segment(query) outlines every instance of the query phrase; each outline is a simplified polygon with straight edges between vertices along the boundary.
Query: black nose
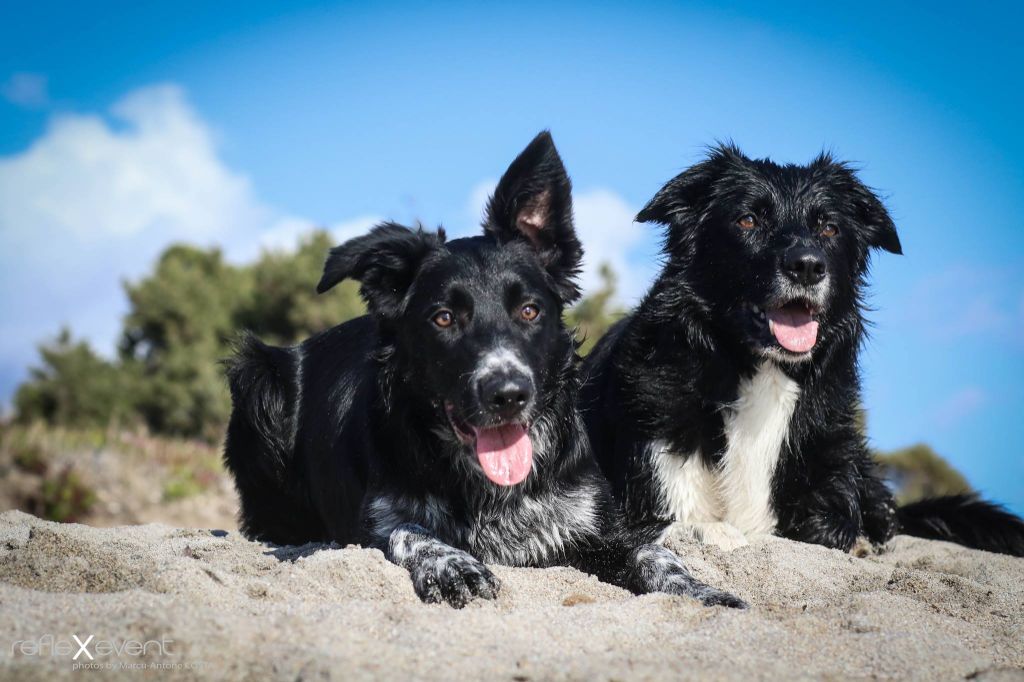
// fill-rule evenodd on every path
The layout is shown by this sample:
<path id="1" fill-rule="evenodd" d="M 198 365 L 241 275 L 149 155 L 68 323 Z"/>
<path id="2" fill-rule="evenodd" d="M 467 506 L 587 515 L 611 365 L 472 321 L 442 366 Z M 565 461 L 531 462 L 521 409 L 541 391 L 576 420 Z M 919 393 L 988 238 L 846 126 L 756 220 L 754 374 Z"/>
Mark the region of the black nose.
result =
<path id="1" fill-rule="evenodd" d="M 482 379 L 479 384 L 478 389 L 481 405 L 488 413 L 501 419 L 511 419 L 517 416 L 527 407 L 533 396 L 533 386 L 527 377 L 513 377 L 498 374 Z"/>
<path id="2" fill-rule="evenodd" d="M 796 282 L 806 286 L 817 284 L 825 278 L 827 271 L 824 254 L 820 249 L 803 247 L 789 249 L 785 254 L 783 260 L 783 267 L 787 275 Z"/>

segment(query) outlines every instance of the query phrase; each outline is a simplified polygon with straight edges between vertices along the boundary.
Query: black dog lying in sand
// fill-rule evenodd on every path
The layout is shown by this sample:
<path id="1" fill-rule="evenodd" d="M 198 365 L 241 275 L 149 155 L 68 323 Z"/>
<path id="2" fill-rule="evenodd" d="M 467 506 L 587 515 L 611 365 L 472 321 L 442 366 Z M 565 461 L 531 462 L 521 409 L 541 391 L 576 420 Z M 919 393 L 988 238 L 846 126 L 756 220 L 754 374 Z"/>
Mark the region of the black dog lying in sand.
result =
<path id="1" fill-rule="evenodd" d="M 483 562 L 520 566 L 571 565 L 636 593 L 658 591 L 694 597 L 709 605 L 744 606 L 740 599 L 694 580 L 675 554 L 655 543 L 667 525 L 659 522 L 627 526 L 593 458 L 575 404 L 578 385 L 576 343 L 562 321 L 563 307 L 580 295 L 575 281 L 582 253 L 572 222 L 570 183 L 549 134 L 541 133 L 508 168 L 489 203 L 483 236 L 446 242 L 444 235 L 387 223 L 331 251 L 318 290 L 324 292 L 345 278 L 358 279 L 371 314 L 328 330 L 292 348 L 269 347 L 252 338 L 245 339 L 228 372 L 234 407 L 228 431 L 225 459 L 240 492 L 242 529 L 248 537 L 287 545 L 314 541 L 359 542 L 381 549 L 390 560 L 410 571 L 416 593 L 425 601 L 462 606 L 475 597 L 494 598 L 500 584 Z"/>
<path id="2" fill-rule="evenodd" d="M 587 377 L 581 404 L 595 452 L 632 522 L 672 519 L 701 526 L 712 542 L 736 543 L 736 538 L 720 534 L 731 527 L 746 535 L 776 533 L 794 539 L 849 551 L 861 534 L 878 544 L 901 532 L 1007 554 L 1024 555 L 1024 522 L 995 505 L 970 496 L 944 497 L 898 508 L 874 465 L 858 421 L 860 390 L 857 357 L 864 338 L 864 291 L 870 253 L 878 248 L 898 255 L 902 248 L 893 222 L 880 200 L 844 165 L 824 155 L 805 167 L 748 159 L 736 147 L 724 146 L 665 185 L 636 218 L 666 224 L 665 268 L 638 308 L 608 333 L 586 360 Z"/>

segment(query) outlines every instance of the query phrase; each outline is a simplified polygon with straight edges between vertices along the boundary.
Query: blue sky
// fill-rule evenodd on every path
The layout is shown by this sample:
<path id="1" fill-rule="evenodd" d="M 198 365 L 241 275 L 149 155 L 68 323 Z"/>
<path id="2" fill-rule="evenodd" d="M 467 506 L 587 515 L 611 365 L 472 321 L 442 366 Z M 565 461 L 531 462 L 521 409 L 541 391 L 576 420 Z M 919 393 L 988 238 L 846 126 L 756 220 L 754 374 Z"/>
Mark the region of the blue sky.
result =
<path id="1" fill-rule="evenodd" d="M 576 185 L 578 222 L 590 257 L 587 285 L 599 260 L 610 260 L 622 273 L 626 303 L 641 293 L 654 268 L 657 229 L 630 223 L 631 216 L 666 180 L 699 158 L 704 144 L 731 138 L 752 155 L 804 162 L 825 147 L 859 164 L 864 179 L 884 194 L 900 229 L 906 256 L 881 255 L 874 263 L 874 332 L 863 359 L 871 439 L 882 448 L 929 441 L 987 494 L 1024 513 L 1024 176 L 1023 89 L 1024 51 L 1015 30 L 1023 16 L 1012 4 L 929 4 L 926 10 L 867 1 L 845 10 L 838 3 L 462 4 L 393 2 L 382 8 L 348 3 L 41 3 L 0 9 L 0 399 L 7 399 L 34 357 L 34 345 L 67 323 L 109 352 L 125 306 L 119 282 L 143 274 L 166 242 L 181 239 L 219 245 L 236 261 L 251 258 L 260 248 L 286 245 L 311 224 L 330 226 L 340 240 L 380 218 L 443 223 L 456 233 L 475 230 L 483 197 L 513 155 L 541 128 L 551 128 Z"/>

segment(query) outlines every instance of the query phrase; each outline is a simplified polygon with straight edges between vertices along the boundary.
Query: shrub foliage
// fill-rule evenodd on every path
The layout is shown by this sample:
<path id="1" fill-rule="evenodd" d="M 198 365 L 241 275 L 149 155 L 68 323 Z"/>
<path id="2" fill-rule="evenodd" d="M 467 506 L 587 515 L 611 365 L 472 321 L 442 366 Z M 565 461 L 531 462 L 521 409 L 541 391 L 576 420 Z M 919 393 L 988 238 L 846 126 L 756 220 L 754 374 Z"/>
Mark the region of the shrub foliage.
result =
<path id="1" fill-rule="evenodd" d="M 130 307 L 124 321 L 117 359 L 101 358 L 85 341 L 77 340 L 64 328 L 53 341 L 40 345 L 40 362 L 17 392 L 14 401 L 17 420 L 72 428 L 145 426 L 155 434 L 200 438 L 212 442 L 220 439 L 231 405 L 219 362 L 231 353 L 231 345 L 241 329 L 250 330 L 271 343 L 289 344 L 364 313 L 355 282 L 348 281 L 321 296 L 315 290 L 326 253 L 333 244 L 328 232 L 316 231 L 303 238 L 295 251 L 265 251 L 255 263 L 239 266 L 227 262 L 219 250 L 175 244 L 164 251 L 150 275 L 124 285 Z M 966 479 L 926 444 L 876 456 L 901 501 L 970 490 Z M 606 264 L 601 268 L 602 286 L 566 312 L 566 322 L 577 330 L 583 354 L 589 352 L 600 337 L 626 312 L 615 303 L 616 275 Z M 74 516 L 91 501 L 79 489 L 71 471 L 55 477 L 45 501 L 60 515 Z M 186 495 L 195 483 L 187 475 L 173 480 L 164 494 L 170 497 Z"/>

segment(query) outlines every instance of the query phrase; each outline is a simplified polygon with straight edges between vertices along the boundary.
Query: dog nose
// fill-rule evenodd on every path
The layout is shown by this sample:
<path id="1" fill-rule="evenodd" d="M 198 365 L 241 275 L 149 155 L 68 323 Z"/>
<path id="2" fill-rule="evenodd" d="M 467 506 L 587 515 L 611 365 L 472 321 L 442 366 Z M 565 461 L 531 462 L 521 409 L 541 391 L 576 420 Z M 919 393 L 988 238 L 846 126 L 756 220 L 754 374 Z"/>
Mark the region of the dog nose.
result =
<path id="1" fill-rule="evenodd" d="M 827 269 L 824 254 L 820 249 L 803 247 L 790 249 L 784 256 L 783 266 L 788 276 L 795 281 L 803 285 L 808 286 L 817 284 L 825 278 Z"/>
<path id="2" fill-rule="evenodd" d="M 533 389 L 532 384 L 526 377 L 511 377 L 507 376 L 491 376 L 481 381 L 478 387 L 481 405 L 493 416 L 503 419 L 512 419 L 521 413 L 533 398 Z"/>

